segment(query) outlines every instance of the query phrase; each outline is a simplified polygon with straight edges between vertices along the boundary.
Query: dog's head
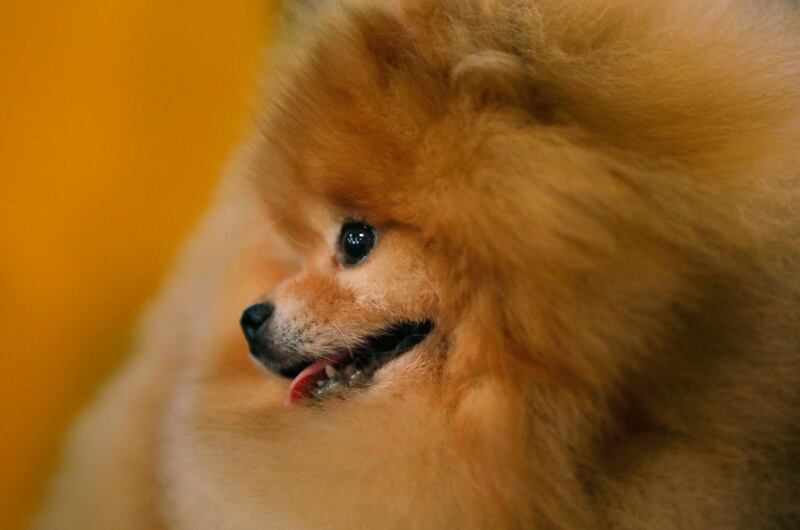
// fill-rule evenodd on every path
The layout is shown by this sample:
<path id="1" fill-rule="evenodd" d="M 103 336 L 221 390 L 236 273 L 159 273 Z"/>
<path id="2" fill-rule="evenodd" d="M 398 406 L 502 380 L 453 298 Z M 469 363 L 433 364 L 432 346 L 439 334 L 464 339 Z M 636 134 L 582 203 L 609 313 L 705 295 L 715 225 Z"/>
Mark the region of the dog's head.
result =
<path id="1" fill-rule="evenodd" d="M 344 214 L 340 218 L 332 213 L 320 219 L 320 225 L 309 232 L 302 242 L 295 240 L 303 254 L 303 266 L 299 272 L 279 285 L 263 300 L 245 310 L 241 322 L 252 356 L 276 374 L 293 380 L 287 403 L 311 396 L 318 398 L 350 388 L 367 386 L 378 369 L 414 348 L 433 330 L 438 308 L 436 289 L 423 246 L 410 228 L 375 225 L 369 220 L 356 220 Z"/>
<path id="2" fill-rule="evenodd" d="M 404 7 L 352 7 L 329 15 L 341 19 L 306 32 L 316 37 L 287 56 L 295 63 L 273 84 L 253 159 L 253 180 L 267 202 L 273 219 L 302 259 L 301 269 L 243 312 L 242 325 L 253 356 L 273 372 L 292 381 L 288 402 L 366 387 L 389 365 L 471 377 L 501 373 L 505 380 L 532 370 L 566 380 L 605 385 L 638 359 L 619 352 L 637 349 L 644 338 L 662 335 L 676 299 L 690 299 L 691 276 L 724 256 L 726 241 L 736 238 L 736 223 L 715 201 L 721 191 L 709 194 L 692 172 L 707 171 L 736 148 L 738 160 L 759 156 L 759 142 L 742 143 L 734 136 L 697 135 L 714 127 L 719 99 L 685 87 L 696 81 L 683 68 L 666 84 L 659 68 L 632 55 L 623 34 L 593 45 L 608 51 L 606 64 L 584 56 L 569 31 L 538 42 L 534 26 L 538 18 L 512 20 L 480 3 L 454 3 L 445 22 L 422 2 Z M 617 78 L 614 93 L 598 92 L 608 69 L 636 68 L 635 86 Z M 558 47 L 576 46 L 573 67 L 556 68 Z M 679 117 L 671 109 L 704 107 L 710 116 Z M 526 33 L 540 49 L 517 49 L 514 35 Z M 747 103 L 733 90 L 723 95 L 729 111 Z M 672 107 L 654 105 L 653 93 L 670 94 Z M 689 233 L 707 238 L 700 243 L 685 236 Z"/>
<path id="3" fill-rule="evenodd" d="M 270 95 L 275 99 L 262 119 L 262 134 L 255 148 L 252 181 L 262 192 L 274 223 L 301 259 L 298 271 L 257 300 L 242 315 L 241 324 L 253 356 L 272 372 L 291 381 L 287 403 L 309 398 L 344 397 L 381 379 L 381 373 L 421 372 L 438 377 L 447 373 L 447 363 L 487 373 L 488 365 L 503 365 L 506 371 L 516 361 L 529 362 L 517 342 L 519 325 L 508 318 L 530 289 L 516 282 L 528 274 L 529 227 L 524 219 L 534 192 L 525 175 L 531 159 L 527 149 L 542 148 L 541 132 L 557 123 L 558 117 L 547 96 L 527 91 L 530 81 L 519 59 L 508 53 L 479 51 L 459 57 L 440 56 L 428 36 L 413 32 L 412 14 L 371 8 L 363 12 L 345 10 L 339 31 L 325 24 L 321 38 L 296 53 L 290 74 L 277 80 Z M 450 356 L 455 349 L 466 350 L 462 356 Z"/>

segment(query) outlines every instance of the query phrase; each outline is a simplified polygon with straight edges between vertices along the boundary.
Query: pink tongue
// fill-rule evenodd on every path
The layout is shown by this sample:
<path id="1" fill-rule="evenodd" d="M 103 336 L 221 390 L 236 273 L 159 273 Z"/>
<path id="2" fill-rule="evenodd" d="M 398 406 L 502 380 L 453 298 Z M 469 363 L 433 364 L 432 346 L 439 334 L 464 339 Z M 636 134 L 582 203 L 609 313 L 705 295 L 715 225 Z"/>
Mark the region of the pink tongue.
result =
<path id="1" fill-rule="evenodd" d="M 293 380 L 290 385 L 289 391 L 284 400 L 284 405 L 290 405 L 297 401 L 307 397 L 311 390 L 313 389 L 316 382 L 325 377 L 325 368 L 338 362 L 339 358 L 321 359 L 313 363 L 301 371 Z"/>

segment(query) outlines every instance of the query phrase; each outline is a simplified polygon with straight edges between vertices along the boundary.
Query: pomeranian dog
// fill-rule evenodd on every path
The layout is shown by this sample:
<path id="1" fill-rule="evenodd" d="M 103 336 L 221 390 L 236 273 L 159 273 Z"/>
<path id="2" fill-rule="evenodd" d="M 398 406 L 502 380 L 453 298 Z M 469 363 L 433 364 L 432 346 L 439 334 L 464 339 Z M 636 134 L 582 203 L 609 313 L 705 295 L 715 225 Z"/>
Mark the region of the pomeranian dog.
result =
<path id="1" fill-rule="evenodd" d="M 39 529 L 717 529 L 800 528 L 800 25 L 794 6 L 774 2 L 669 0 L 343 0 L 300 6 L 285 21 L 256 125 L 208 215 L 145 323 L 139 353 L 81 420 L 70 441 L 66 460 L 37 522 Z"/>

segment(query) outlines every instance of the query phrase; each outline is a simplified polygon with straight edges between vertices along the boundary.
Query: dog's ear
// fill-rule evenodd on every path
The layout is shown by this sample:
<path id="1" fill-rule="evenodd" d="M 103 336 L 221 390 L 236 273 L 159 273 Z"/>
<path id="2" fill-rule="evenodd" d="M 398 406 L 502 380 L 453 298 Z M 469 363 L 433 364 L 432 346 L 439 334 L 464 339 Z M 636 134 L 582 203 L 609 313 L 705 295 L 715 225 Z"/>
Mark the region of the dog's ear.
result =
<path id="1" fill-rule="evenodd" d="M 536 78 L 535 73 L 518 56 L 500 51 L 486 50 L 470 54 L 461 59 L 450 71 L 450 81 L 452 89 L 458 94 L 469 99 L 473 106 L 480 108 L 491 106 L 510 106 L 525 109 L 538 121 L 545 123 L 552 123 L 558 121 L 559 115 L 556 99 L 548 90 L 544 82 Z"/>

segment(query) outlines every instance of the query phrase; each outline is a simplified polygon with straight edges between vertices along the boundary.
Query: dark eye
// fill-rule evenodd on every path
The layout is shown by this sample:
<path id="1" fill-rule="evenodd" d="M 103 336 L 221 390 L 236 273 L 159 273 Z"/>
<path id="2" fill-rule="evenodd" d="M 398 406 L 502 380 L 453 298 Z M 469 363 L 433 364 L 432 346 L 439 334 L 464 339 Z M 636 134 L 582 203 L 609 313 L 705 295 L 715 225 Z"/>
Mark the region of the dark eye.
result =
<path id="1" fill-rule="evenodd" d="M 352 222 L 343 224 L 339 238 L 339 251 L 341 256 L 341 260 L 344 265 L 354 265 L 366 258 L 374 246 L 376 239 L 376 231 L 370 226 L 362 223 Z"/>

